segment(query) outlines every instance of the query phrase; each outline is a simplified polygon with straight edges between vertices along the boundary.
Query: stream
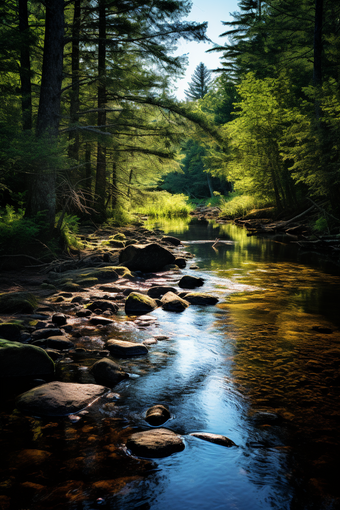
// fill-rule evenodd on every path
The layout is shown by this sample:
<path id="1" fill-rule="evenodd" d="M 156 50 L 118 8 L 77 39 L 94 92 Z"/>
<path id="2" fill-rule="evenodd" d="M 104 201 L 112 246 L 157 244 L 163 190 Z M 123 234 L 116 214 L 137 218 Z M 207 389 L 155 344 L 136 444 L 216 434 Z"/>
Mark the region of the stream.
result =
<path id="1" fill-rule="evenodd" d="M 56 485 L 68 485 L 74 496 L 65 502 L 55 488 L 43 499 L 34 499 L 27 505 L 25 498 L 13 501 L 7 510 L 65 509 L 74 510 L 116 509 L 191 510 L 340 510 L 340 486 L 338 478 L 340 409 L 339 404 L 340 374 L 340 315 L 339 311 L 340 269 L 318 255 L 303 252 L 295 245 L 287 245 L 274 240 L 248 237 L 246 231 L 231 224 L 172 222 L 146 225 L 182 239 L 185 250 L 195 256 L 180 273 L 203 277 L 205 284 L 199 289 L 220 298 L 217 306 L 192 306 L 181 313 L 171 313 L 159 308 L 147 315 L 146 323 L 137 329 L 122 319 L 120 337 L 140 342 L 154 335 L 164 335 L 167 339 L 150 346 L 149 357 L 136 360 L 122 360 L 122 366 L 133 376 L 114 387 L 118 401 L 115 410 L 104 413 L 100 406 L 93 406 L 92 421 L 84 424 L 60 423 L 30 418 L 24 424 L 17 414 L 0 415 L 0 421 L 9 434 L 0 438 L 13 452 L 8 457 L 13 459 L 18 450 L 34 448 L 49 452 L 55 461 L 55 472 L 40 472 L 28 480 L 12 466 L 2 486 L 18 476 L 29 492 L 28 483 L 51 487 L 50 477 L 55 477 Z M 100 471 L 102 435 L 106 434 L 104 419 L 116 420 L 121 427 L 151 428 L 144 419 L 146 409 L 155 404 L 165 404 L 173 416 L 164 426 L 182 435 L 185 445 L 184 451 L 154 461 L 113 494 L 98 493 L 96 498 L 86 498 L 86 484 L 96 483 L 100 480 L 128 476 L 123 466 L 112 473 Z M 226 435 L 238 446 L 228 448 L 190 436 L 193 431 Z M 87 367 L 65 364 L 68 380 L 72 380 L 72 372 L 86 371 Z M 84 480 L 79 480 L 81 472 L 86 474 Z M 213 249 L 213 241 L 221 239 Z"/>

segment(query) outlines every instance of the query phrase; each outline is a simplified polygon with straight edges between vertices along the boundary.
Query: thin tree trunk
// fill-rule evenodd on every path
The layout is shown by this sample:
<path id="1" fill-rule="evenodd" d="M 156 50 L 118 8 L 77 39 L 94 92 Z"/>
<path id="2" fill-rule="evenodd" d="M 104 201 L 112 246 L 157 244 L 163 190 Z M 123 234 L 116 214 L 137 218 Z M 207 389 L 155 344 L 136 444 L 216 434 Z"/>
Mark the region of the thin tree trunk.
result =
<path id="1" fill-rule="evenodd" d="M 21 92 L 22 102 L 22 118 L 23 130 L 32 130 L 32 104 L 31 85 L 30 52 L 30 45 L 28 37 L 29 33 L 28 15 L 27 0 L 19 0 L 19 30 L 21 34 L 20 67 Z"/>
<path id="2" fill-rule="evenodd" d="M 209 189 L 210 195 L 211 197 L 215 196 L 213 194 L 213 190 L 211 182 L 210 176 L 207 172 L 207 181 Z"/>
<path id="3" fill-rule="evenodd" d="M 72 89 L 70 97 L 70 120 L 71 124 L 76 124 L 78 120 L 79 108 L 79 90 L 80 50 L 79 46 L 80 34 L 81 0 L 75 0 L 74 5 L 74 12 L 72 28 L 72 52 L 71 61 L 72 83 Z M 71 131 L 69 138 L 70 139 L 69 156 L 77 161 L 79 160 L 79 134 L 77 130 L 75 131 Z"/>
<path id="4" fill-rule="evenodd" d="M 321 87 L 322 83 L 322 37 L 323 15 L 323 0 L 315 0 L 315 14 L 314 37 L 314 54 L 313 77 L 313 82 L 315 87 Z M 315 101 L 315 110 L 316 118 L 319 119 L 322 114 L 319 100 L 317 98 Z"/>
<path id="5" fill-rule="evenodd" d="M 99 32 L 98 55 L 98 77 L 99 81 L 98 92 L 98 125 L 103 127 L 106 123 L 106 113 L 105 109 L 106 103 L 106 86 L 105 82 L 106 70 L 106 20 L 105 16 L 106 12 L 105 7 L 105 0 L 99 0 Z M 96 186 L 95 187 L 97 210 L 100 214 L 105 215 L 105 204 L 106 182 L 106 147 L 100 141 L 98 142 L 97 157 Z"/>
<path id="6" fill-rule="evenodd" d="M 117 196 L 118 192 L 117 179 L 117 165 L 115 161 L 114 160 L 112 167 L 112 193 L 111 197 L 112 199 L 111 206 L 113 211 L 114 211 L 117 205 Z"/>

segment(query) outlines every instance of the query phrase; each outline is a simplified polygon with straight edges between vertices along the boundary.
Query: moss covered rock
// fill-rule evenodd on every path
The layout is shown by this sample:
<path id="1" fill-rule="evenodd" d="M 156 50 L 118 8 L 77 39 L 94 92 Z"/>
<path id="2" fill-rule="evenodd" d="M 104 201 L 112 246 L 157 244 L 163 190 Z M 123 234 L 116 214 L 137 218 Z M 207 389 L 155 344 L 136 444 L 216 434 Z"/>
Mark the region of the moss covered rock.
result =
<path id="1" fill-rule="evenodd" d="M 32 313 L 37 306 L 38 302 L 37 298 L 33 294 L 26 292 L 15 292 L 11 293 L 4 293 L 0 294 L 0 313 Z"/>
<path id="2" fill-rule="evenodd" d="M 153 310 L 157 308 L 157 304 L 155 300 L 149 296 L 136 292 L 131 292 L 127 298 L 125 304 L 125 310 L 126 314 L 131 315 L 138 315 L 148 313 Z"/>
<path id="3" fill-rule="evenodd" d="M 0 378 L 31 376 L 38 376 L 53 375 L 55 367 L 53 361 L 43 349 L 36 346 L 24 344 L 3 339 L 0 339 Z"/>

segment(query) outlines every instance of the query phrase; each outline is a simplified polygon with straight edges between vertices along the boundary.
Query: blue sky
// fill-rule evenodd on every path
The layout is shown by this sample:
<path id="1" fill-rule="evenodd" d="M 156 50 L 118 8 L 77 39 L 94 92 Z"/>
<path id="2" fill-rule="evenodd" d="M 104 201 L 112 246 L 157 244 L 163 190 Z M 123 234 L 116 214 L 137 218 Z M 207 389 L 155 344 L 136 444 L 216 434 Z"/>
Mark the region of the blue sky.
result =
<path id="1" fill-rule="evenodd" d="M 222 25 L 222 21 L 229 21 L 233 18 L 229 14 L 238 10 L 238 0 L 193 0 L 191 12 L 187 19 L 190 20 L 200 22 L 208 21 L 208 26 L 207 35 L 215 44 L 224 44 L 228 39 L 219 37 L 227 28 Z M 188 43 L 184 42 L 179 44 L 176 54 L 188 54 L 189 64 L 186 70 L 185 78 L 176 82 L 177 91 L 175 93 L 178 99 L 185 99 L 184 91 L 187 87 L 188 82 L 190 81 L 195 69 L 200 62 L 203 62 L 209 69 L 213 69 L 219 67 L 219 52 L 206 53 L 207 50 L 214 46 L 212 44 L 208 44 L 193 42 Z"/>

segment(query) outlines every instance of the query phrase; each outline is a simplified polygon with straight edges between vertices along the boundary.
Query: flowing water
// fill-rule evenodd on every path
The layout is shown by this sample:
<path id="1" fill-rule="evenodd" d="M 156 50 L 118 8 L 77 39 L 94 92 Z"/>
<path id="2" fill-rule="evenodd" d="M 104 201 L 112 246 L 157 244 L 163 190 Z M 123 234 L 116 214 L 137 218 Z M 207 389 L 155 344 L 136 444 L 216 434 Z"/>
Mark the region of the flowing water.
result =
<path id="1" fill-rule="evenodd" d="M 34 503 L 20 509 L 50 508 L 91 509 L 102 508 L 130 510 L 135 508 L 161 510 L 335 510 L 340 508 L 339 460 L 340 456 L 339 428 L 340 424 L 339 390 L 340 386 L 340 316 L 339 312 L 340 270 L 318 256 L 302 252 L 297 246 L 247 236 L 245 231 L 234 226 L 196 223 L 191 225 L 159 225 L 166 233 L 183 239 L 184 249 L 195 256 L 182 273 L 200 276 L 206 280 L 201 290 L 218 296 L 219 304 L 207 307 L 191 306 L 182 313 L 166 312 L 159 308 L 150 314 L 150 325 L 136 329 L 122 321 L 121 337 L 141 340 L 156 334 L 169 337 L 150 347 L 150 355 L 142 360 L 126 360 L 123 364 L 133 377 L 114 388 L 120 394 L 119 410 L 129 423 L 143 429 L 150 428 L 144 420 L 146 409 L 155 404 L 167 404 L 173 417 L 164 425 L 183 436 L 185 450 L 153 463 L 147 474 L 127 484 L 113 495 L 107 494 L 94 499 L 82 496 L 68 501 L 68 506 L 56 506 L 58 493 L 49 506 Z M 63 432 L 63 444 L 69 453 L 62 465 L 71 480 L 76 478 L 71 466 L 87 462 L 87 479 L 89 484 L 96 480 L 96 467 L 100 461 L 100 437 L 94 425 L 78 426 L 68 425 Z M 238 447 L 227 448 L 188 435 L 198 431 L 225 435 L 234 441 Z M 36 420 L 28 426 L 35 430 L 36 448 L 48 449 L 42 430 L 58 428 L 58 424 L 42 424 Z M 98 409 L 96 419 L 103 423 L 102 409 Z M 101 479 L 113 478 L 113 474 L 107 472 Z M 213 248 L 213 240 L 218 237 L 221 241 Z M 32 436 L 26 446 L 32 448 Z M 86 487 L 81 486 L 82 495 L 86 494 Z M 55 438 L 55 449 L 61 446 Z M 20 447 L 26 447 L 22 439 Z"/>

